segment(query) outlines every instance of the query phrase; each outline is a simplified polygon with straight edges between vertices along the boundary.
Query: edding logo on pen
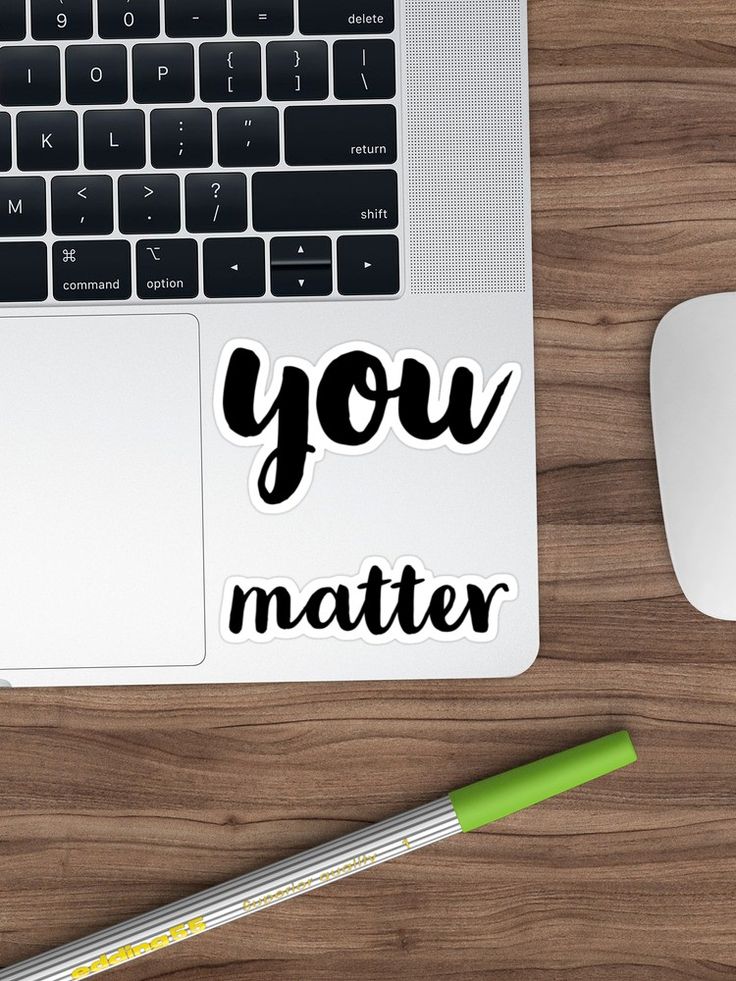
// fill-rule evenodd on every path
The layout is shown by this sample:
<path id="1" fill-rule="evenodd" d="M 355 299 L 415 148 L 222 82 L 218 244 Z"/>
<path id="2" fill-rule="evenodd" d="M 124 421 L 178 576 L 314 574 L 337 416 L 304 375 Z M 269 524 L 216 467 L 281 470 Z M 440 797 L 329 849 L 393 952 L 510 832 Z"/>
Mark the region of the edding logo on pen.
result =
<path id="1" fill-rule="evenodd" d="M 521 367 L 515 363 L 503 364 L 486 384 L 480 364 L 468 358 L 455 358 L 441 371 L 433 360 L 419 350 L 404 350 L 392 358 L 381 348 L 363 342 L 336 346 L 314 365 L 297 357 L 280 358 L 270 372 L 268 354 L 261 344 L 250 340 L 235 340 L 225 346 L 217 372 L 214 403 L 215 416 L 222 435 L 236 445 L 259 448 L 249 478 L 250 496 L 256 508 L 266 513 L 282 513 L 295 507 L 306 495 L 313 480 L 316 464 L 329 452 L 351 456 L 364 455 L 377 449 L 392 432 L 407 446 L 418 449 L 448 448 L 460 454 L 476 453 L 489 445 L 505 418 L 521 380 Z"/>
<path id="2" fill-rule="evenodd" d="M 88 965 L 82 965 L 72 971 L 70 977 L 72 981 L 78 981 L 100 972 L 146 955 L 204 932 L 208 929 L 206 922 L 201 916 L 189 920 L 185 923 L 173 925 L 163 933 L 156 936 L 147 941 L 124 945 L 109 954 L 105 953 L 101 955 Z"/>

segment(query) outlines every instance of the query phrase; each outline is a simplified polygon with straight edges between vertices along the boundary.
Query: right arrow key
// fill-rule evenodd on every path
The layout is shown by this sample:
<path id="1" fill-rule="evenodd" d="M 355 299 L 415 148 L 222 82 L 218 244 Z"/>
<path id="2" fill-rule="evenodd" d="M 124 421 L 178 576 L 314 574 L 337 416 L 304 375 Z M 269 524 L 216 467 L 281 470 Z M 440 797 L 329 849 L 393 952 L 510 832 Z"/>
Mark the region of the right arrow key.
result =
<path id="1" fill-rule="evenodd" d="M 400 291 L 400 267 L 398 238 L 393 235 L 372 235 L 370 236 L 343 236 L 338 239 L 337 248 L 338 270 L 338 292 L 344 296 L 394 296 Z"/>

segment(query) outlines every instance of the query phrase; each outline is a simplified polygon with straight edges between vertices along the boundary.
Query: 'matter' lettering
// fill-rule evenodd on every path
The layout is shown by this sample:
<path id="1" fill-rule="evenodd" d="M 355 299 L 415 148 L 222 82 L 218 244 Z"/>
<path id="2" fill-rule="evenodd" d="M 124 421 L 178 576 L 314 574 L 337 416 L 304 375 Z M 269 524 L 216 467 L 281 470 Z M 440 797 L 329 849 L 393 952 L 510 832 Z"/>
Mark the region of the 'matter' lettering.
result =
<path id="1" fill-rule="evenodd" d="M 304 497 L 312 481 L 315 465 L 327 451 L 348 455 L 368 454 L 378 447 L 391 431 L 410 448 L 447 447 L 459 453 L 477 452 L 489 444 L 504 419 L 521 380 L 520 365 L 505 363 L 486 384 L 479 363 L 465 358 L 453 359 L 441 373 L 434 361 L 421 351 L 404 350 L 392 358 L 382 349 L 368 344 L 345 344 L 331 350 L 315 365 L 299 358 L 283 358 L 275 363 L 271 380 L 267 352 L 258 342 L 239 340 L 226 345 L 218 368 L 215 396 L 215 413 L 222 435 L 238 445 L 260 447 L 250 476 L 250 494 L 258 509 L 273 513 L 291 509 Z"/>
<path id="2" fill-rule="evenodd" d="M 503 603 L 517 598 L 518 588 L 515 579 L 509 575 L 437 577 L 426 570 L 418 558 L 405 557 L 392 566 L 382 558 L 371 558 L 364 562 L 358 575 L 317 580 L 301 590 L 292 580 L 284 578 L 269 579 L 231 578 L 226 582 L 220 625 L 223 637 L 230 642 L 267 641 L 297 636 L 359 639 L 375 643 L 395 642 L 416 643 L 430 639 L 488 641 L 496 637 L 500 607 Z"/>

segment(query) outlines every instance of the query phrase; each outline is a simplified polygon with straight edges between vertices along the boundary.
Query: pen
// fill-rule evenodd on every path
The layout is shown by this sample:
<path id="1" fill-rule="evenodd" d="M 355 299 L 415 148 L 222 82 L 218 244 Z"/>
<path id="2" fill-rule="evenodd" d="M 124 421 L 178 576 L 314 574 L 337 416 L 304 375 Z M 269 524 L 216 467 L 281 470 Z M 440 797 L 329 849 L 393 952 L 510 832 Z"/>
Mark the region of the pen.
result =
<path id="1" fill-rule="evenodd" d="M 620 731 L 463 787 L 437 800 L 197 894 L 55 950 L 0 971 L 0 981 L 78 981 L 121 966 L 215 928 L 454 835 L 473 830 L 590 781 L 636 761 L 636 754 L 628 732 Z"/>

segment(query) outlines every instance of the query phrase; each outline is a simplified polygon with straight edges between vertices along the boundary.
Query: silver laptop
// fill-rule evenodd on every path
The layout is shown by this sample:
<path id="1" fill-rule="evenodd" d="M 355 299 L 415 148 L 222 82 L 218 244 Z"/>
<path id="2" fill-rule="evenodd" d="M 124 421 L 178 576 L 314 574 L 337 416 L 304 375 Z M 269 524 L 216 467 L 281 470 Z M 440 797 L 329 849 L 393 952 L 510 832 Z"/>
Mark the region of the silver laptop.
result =
<path id="1" fill-rule="evenodd" d="M 526 28 L 523 0 L 1 0 L 0 34 L 0 681 L 9 686 L 43 686 L 510 676 L 525 670 L 537 656 L 538 628 Z"/>

